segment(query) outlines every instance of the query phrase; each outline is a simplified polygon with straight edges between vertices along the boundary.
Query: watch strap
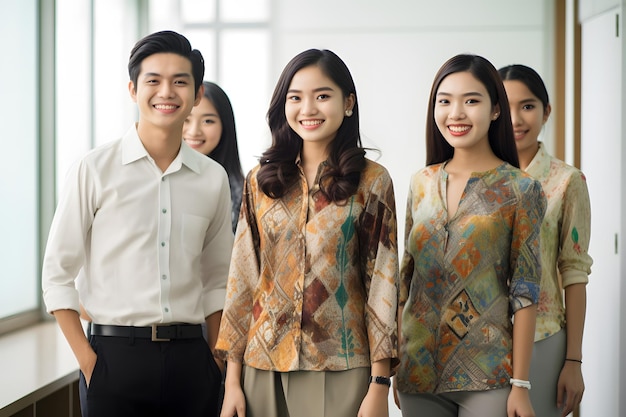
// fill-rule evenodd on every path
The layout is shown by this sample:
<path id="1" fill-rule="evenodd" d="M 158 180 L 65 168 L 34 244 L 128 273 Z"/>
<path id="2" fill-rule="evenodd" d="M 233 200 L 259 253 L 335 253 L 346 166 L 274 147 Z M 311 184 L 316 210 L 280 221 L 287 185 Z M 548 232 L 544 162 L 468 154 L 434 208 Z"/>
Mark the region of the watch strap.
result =
<path id="1" fill-rule="evenodd" d="M 369 380 L 369 384 L 374 383 L 382 385 L 386 385 L 388 387 L 392 386 L 391 385 L 391 380 L 389 377 L 379 376 L 370 376 Z"/>

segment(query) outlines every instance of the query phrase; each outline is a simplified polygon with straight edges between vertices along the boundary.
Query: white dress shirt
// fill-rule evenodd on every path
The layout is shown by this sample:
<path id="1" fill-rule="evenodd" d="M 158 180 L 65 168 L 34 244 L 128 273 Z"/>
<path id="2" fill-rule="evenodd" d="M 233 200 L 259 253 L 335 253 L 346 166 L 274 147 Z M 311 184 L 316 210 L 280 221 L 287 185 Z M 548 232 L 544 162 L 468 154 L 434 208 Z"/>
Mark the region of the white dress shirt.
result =
<path id="1" fill-rule="evenodd" d="M 160 170 L 145 149 L 134 126 L 121 139 L 94 149 L 75 165 L 69 174 L 52 223 L 43 263 L 42 286 L 47 312 L 63 309 L 79 310 L 79 298 L 94 323 L 105 324 L 144 326 L 156 323 L 202 323 L 207 316 L 222 309 L 233 239 L 231 224 L 231 201 L 227 175 L 219 164 L 195 151 L 182 141 L 179 153 L 164 173 Z M 78 290 L 75 281 L 82 267 L 81 281 Z"/>

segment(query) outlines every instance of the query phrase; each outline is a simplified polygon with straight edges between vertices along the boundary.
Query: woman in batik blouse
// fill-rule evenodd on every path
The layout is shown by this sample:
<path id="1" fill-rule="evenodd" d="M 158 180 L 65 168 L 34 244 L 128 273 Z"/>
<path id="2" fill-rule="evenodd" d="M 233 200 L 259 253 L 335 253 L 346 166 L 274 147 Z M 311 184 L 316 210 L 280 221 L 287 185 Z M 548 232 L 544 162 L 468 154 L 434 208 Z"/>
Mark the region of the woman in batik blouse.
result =
<path id="1" fill-rule="evenodd" d="M 541 230 L 542 276 L 535 334 L 535 344 L 529 377 L 535 382 L 530 398 L 539 417 L 559 417 L 568 415 L 581 400 L 584 389 L 584 384 L 581 370 L 582 358 L 582 343 L 586 306 L 586 286 L 591 269 L 592 260 L 588 253 L 591 217 L 589 197 L 585 177 L 579 170 L 549 155 L 543 143 L 539 142 L 538 137 L 551 112 L 548 93 L 543 81 L 536 71 L 524 65 L 510 65 L 499 70 L 507 93 L 521 168 L 541 182 L 548 204 Z"/>
<path id="2" fill-rule="evenodd" d="M 228 362 L 222 417 L 313 416 L 387 416 L 390 369 L 397 360 L 397 298 L 398 266 L 395 203 L 391 178 L 384 167 L 366 158 L 359 135 L 359 114 L 355 87 L 348 68 L 338 56 L 328 50 L 307 50 L 294 57 L 283 70 L 274 92 L 268 113 L 268 121 L 272 135 L 272 146 L 260 157 L 260 164 L 249 173 L 244 184 L 242 211 L 235 238 L 225 304 L 217 345 L 217 355 Z"/>
<path id="3" fill-rule="evenodd" d="M 529 372 L 541 273 L 539 232 L 546 205 L 540 183 L 519 169 L 508 104 L 502 83 L 494 66 L 479 55 L 458 55 L 447 61 L 437 73 L 430 94 L 426 132 L 427 166 L 411 177 L 407 208 L 405 250 L 400 273 L 400 364 L 396 380 L 403 416 L 456 417 L 533 417 L 534 413 L 529 397 Z"/>

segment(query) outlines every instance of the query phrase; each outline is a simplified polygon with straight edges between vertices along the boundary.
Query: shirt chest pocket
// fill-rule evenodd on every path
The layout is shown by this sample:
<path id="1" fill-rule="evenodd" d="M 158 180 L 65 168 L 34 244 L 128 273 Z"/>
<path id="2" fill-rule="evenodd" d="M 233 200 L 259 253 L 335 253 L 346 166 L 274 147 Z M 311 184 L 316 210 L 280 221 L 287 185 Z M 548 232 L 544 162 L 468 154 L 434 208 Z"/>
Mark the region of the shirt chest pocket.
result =
<path id="1" fill-rule="evenodd" d="M 184 214 L 182 218 L 182 246 L 185 251 L 193 255 L 199 255 L 202 251 L 206 234 L 210 223 L 209 219 L 203 217 L 186 214 Z"/>

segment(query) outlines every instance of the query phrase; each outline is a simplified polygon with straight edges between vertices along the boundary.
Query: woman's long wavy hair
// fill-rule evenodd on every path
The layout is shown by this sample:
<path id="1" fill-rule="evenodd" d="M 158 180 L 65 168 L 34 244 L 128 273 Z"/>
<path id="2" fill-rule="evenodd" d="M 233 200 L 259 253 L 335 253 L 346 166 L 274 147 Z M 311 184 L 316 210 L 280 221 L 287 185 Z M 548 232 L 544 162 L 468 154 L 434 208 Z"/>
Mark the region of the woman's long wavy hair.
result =
<path id="1" fill-rule="evenodd" d="M 488 138 L 490 146 L 496 156 L 514 166 L 520 168 L 511 119 L 510 109 L 503 83 L 498 72 L 490 62 L 481 56 L 465 54 L 461 54 L 451 58 L 443 64 L 436 75 L 431 89 L 428 107 L 428 115 L 426 125 L 426 164 L 431 165 L 447 161 L 452 158 L 455 149 L 448 144 L 436 124 L 434 113 L 437 92 L 442 81 L 450 74 L 461 72 L 469 72 L 485 86 L 493 106 L 500 105 L 500 115 L 496 120 L 492 121 L 488 131 Z"/>
<path id="2" fill-rule="evenodd" d="M 354 82 L 346 65 L 336 54 L 328 50 L 309 49 L 295 56 L 285 67 L 274 90 L 267 116 L 268 123 L 272 136 L 272 145 L 262 154 L 257 178 L 261 190 L 271 198 L 279 198 L 285 195 L 287 191 L 299 178 L 299 170 L 296 162 L 303 145 L 303 140 L 288 124 L 285 114 L 285 106 L 288 89 L 295 74 L 301 69 L 312 66 L 317 66 L 328 77 L 341 88 L 344 99 L 351 94 L 355 97 L 352 117 L 345 117 L 334 139 L 329 145 L 327 164 L 328 168 L 320 178 L 320 190 L 328 200 L 337 203 L 344 201 L 356 192 L 361 173 L 365 166 L 365 150 L 362 146 L 359 129 L 359 112 Z"/>

